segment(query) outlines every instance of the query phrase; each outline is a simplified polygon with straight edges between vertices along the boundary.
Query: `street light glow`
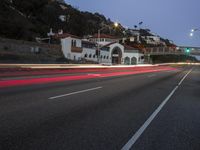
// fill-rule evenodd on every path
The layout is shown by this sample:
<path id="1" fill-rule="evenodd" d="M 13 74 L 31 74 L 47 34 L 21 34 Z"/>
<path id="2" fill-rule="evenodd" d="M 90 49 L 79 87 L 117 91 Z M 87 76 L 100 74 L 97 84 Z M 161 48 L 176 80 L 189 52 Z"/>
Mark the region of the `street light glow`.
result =
<path id="1" fill-rule="evenodd" d="M 192 33 L 190 33 L 190 37 L 193 37 L 194 34 Z"/>
<path id="2" fill-rule="evenodd" d="M 199 28 L 195 28 L 190 30 L 192 31 L 190 32 L 195 32 L 200 30 Z"/>
<path id="3" fill-rule="evenodd" d="M 191 28 L 191 32 L 194 32 L 196 30 L 192 29 Z"/>
<path id="4" fill-rule="evenodd" d="M 117 23 L 116 21 L 114 24 L 115 27 L 118 27 L 119 25 L 118 21 Z"/>

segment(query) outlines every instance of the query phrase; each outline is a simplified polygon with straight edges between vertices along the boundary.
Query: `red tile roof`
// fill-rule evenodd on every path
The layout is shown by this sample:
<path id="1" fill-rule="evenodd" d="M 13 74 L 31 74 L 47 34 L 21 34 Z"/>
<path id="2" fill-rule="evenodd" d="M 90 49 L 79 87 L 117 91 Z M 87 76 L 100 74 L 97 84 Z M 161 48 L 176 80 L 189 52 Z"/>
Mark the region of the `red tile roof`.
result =
<path id="1" fill-rule="evenodd" d="M 128 45 L 123 45 L 126 51 L 127 50 L 139 50 L 135 48 Z"/>
<path id="2" fill-rule="evenodd" d="M 89 41 L 83 40 L 82 39 L 82 43 L 95 44 L 97 43 L 95 42 Z"/>
<path id="3" fill-rule="evenodd" d="M 58 39 L 60 39 L 70 37 L 79 39 L 83 39 L 82 38 L 75 35 L 73 35 L 68 33 L 64 33 L 62 34 L 55 34 L 53 37 L 53 38 Z"/>
<path id="4" fill-rule="evenodd" d="M 100 38 L 114 39 L 120 39 L 118 38 L 117 37 L 105 34 L 101 33 L 103 34 L 100 34 Z M 95 34 L 95 36 L 94 34 L 92 38 L 98 38 L 98 34 Z"/>
<path id="5" fill-rule="evenodd" d="M 116 42 L 112 42 L 110 43 L 105 45 L 102 47 L 107 47 L 113 44 L 118 43 Z"/>

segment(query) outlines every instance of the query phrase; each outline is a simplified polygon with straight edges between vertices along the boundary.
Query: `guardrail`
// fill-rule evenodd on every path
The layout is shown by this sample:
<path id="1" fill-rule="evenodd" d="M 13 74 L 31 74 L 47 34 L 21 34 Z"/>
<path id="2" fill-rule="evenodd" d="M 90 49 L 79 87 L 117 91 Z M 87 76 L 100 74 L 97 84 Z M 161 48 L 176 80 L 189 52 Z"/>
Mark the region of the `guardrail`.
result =
<path id="1" fill-rule="evenodd" d="M 178 49 L 166 47 L 155 47 L 151 48 L 146 48 L 146 50 L 144 54 L 148 56 L 149 55 L 171 55 L 169 54 L 174 55 L 188 55 L 185 51 L 185 49 L 183 48 L 178 48 Z M 189 55 L 200 55 L 200 50 L 196 49 L 193 48 L 192 50 L 192 47 L 189 53 Z"/>

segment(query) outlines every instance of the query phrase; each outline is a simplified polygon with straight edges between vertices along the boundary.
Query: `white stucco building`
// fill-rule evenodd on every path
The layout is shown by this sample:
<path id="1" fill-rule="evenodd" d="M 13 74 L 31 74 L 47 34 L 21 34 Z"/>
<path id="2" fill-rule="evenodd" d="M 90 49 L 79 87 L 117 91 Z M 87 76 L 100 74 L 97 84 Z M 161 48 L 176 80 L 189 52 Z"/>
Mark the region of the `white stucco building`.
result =
<path id="1" fill-rule="evenodd" d="M 64 55 L 67 59 L 79 61 L 80 60 L 86 60 L 104 64 L 122 64 L 131 65 L 142 64 L 144 61 L 144 57 L 143 53 L 139 50 L 129 46 L 120 44 L 118 38 L 115 38 L 111 36 L 103 34 L 100 37 L 100 41 L 97 36 L 95 36 L 89 39 L 85 40 L 84 40 L 79 37 L 73 35 L 67 34 L 63 34 L 61 40 L 62 50 Z M 100 49 L 98 52 L 98 43 L 100 45 Z"/>
<path id="2" fill-rule="evenodd" d="M 157 45 L 161 43 L 161 38 L 158 36 L 142 36 L 142 38 L 147 42 L 145 43 L 150 44 Z"/>

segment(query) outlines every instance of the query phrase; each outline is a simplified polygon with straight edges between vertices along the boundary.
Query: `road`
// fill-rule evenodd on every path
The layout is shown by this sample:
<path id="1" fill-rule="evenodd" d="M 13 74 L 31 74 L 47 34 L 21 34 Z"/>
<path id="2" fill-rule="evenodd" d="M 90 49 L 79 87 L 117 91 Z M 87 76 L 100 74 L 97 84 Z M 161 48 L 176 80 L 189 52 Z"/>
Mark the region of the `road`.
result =
<path id="1" fill-rule="evenodd" d="M 133 74 L 121 76 L 68 81 L 32 85 L 0 88 L 0 150 L 85 150 L 113 150 L 117 149 L 148 150 L 199 150 L 200 148 L 200 88 L 200 66 L 187 66 L 176 70 L 137 74 Z"/>

